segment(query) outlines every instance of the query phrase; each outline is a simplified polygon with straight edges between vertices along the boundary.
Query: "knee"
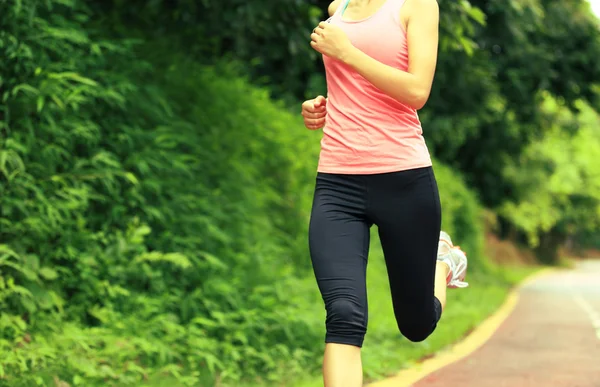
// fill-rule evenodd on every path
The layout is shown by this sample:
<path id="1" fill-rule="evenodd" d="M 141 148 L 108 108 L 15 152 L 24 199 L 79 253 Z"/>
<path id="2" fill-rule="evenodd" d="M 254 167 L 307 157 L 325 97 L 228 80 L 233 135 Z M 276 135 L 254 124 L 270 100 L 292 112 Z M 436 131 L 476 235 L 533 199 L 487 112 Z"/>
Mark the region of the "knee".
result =
<path id="1" fill-rule="evenodd" d="M 412 313 L 408 313 L 408 316 L 412 316 L 412 319 L 402 319 L 397 314 L 396 317 L 398 323 L 398 327 L 402 335 L 412 342 L 421 342 L 428 338 L 435 330 L 437 326 L 437 324 L 440 320 L 443 308 L 438 298 L 434 297 L 433 308 L 433 314 L 427 312 L 426 314 L 419 310 L 413 310 Z"/>
<path id="2" fill-rule="evenodd" d="M 400 325 L 399 323 L 399 329 L 402 335 L 412 342 L 421 342 L 425 340 L 435 331 L 436 325 L 431 326 L 427 324 L 408 324 Z"/>
<path id="3" fill-rule="evenodd" d="M 351 300 L 345 299 L 339 299 L 331 302 L 327 306 L 327 321 L 326 321 L 328 341 L 343 344 L 348 344 L 362 346 L 367 327 L 367 323 L 366 308 Z"/>

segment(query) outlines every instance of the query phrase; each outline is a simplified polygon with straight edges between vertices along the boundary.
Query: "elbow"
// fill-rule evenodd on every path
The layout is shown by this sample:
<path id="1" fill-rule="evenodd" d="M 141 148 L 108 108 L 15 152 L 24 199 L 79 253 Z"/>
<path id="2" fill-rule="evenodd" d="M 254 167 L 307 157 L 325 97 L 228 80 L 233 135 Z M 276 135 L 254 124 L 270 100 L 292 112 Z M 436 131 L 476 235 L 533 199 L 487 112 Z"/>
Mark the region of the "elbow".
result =
<path id="1" fill-rule="evenodd" d="M 423 108 L 426 104 L 428 100 L 430 95 L 430 91 L 428 90 L 419 90 L 414 93 L 409 104 L 410 107 L 416 110 L 419 110 Z"/>

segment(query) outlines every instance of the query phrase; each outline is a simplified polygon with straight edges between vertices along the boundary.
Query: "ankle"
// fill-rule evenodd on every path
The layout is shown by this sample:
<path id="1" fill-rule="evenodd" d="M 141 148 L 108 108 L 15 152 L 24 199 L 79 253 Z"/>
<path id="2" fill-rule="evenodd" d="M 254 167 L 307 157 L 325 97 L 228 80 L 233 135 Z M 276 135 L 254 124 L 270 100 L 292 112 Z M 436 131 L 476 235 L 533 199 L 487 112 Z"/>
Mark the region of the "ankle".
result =
<path id="1" fill-rule="evenodd" d="M 443 261 L 437 261 L 436 273 L 440 273 L 439 275 L 443 276 L 445 279 L 446 285 L 448 285 L 452 278 L 452 272 L 450 267 L 449 264 Z"/>
<path id="2" fill-rule="evenodd" d="M 437 264 L 436 271 L 440 270 L 439 271 L 444 274 L 445 277 L 448 277 L 450 275 L 451 271 L 449 264 L 443 261 L 437 261 Z"/>

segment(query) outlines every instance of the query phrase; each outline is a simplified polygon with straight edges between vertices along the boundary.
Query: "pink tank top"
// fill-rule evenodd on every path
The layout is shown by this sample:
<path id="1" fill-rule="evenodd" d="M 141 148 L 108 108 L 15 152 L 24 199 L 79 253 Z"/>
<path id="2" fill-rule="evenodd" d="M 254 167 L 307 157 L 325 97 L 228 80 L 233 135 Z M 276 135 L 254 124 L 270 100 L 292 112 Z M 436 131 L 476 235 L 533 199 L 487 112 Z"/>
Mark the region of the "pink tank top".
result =
<path id="1" fill-rule="evenodd" d="M 422 132 L 421 124 L 416 110 L 400 102 L 385 94 L 348 66 L 339 61 L 323 56 L 325 66 L 328 92 L 326 123 L 324 127 L 318 168 L 318 172 L 345 174 L 371 174 L 391 172 L 431 166 L 431 159 Z M 406 35 L 400 19 L 400 10 L 405 0 L 387 0 L 374 15 L 359 21 L 343 21 L 342 10 L 346 5 L 340 6 L 329 21 L 343 29 L 354 46 L 373 58 L 385 64 L 404 71 L 408 70 L 408 51 Z"/>

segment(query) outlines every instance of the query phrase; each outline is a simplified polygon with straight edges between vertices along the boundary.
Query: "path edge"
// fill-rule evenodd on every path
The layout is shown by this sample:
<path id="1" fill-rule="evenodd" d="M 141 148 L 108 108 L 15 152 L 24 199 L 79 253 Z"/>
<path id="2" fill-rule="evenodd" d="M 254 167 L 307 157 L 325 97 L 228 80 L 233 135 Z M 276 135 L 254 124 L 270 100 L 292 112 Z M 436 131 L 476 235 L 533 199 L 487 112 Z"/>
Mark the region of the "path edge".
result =
<path id="1" fill-rule="evenodd" d="M 520 298 L 519 293 L 521 289 L 533 281 L 552 273 L 557 269 L 551 268 L 543 268 L 528 276 L 515 286 L 510 291 L 502 305 L 497 310 L 478 325 L 473 331 L 460 341 L 452 345 L 449 349 L 441 351 L 433 357 L 401 371 L 394 376 L 380 381 L 369 384 L 367 387 L 409 387 L 431 374 L 470 355 L 486 343 L 511 314 L 515 308 Z"/>

